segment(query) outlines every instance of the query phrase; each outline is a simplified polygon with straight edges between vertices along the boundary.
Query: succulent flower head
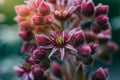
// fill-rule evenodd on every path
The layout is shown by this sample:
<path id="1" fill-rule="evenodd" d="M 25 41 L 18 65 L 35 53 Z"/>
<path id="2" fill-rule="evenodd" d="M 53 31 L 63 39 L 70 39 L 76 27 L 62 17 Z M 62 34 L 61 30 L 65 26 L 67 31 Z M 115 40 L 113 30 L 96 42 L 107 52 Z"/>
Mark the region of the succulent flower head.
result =
<path id="1" fill-rule="evenodd" d="M 90 67 L 92 67 L 95 59 L 98 58 L 108 62 L 111 60 L 111 54 L 107 53 L 108 52 L 113 52 L 118 49 L 117 45 L 111 41 L 111 27 L 109 23 L 109 19 L 107 15 L 108 10 L 109 6 L 100 4 L 97 6 L 95 6 L 92 0 L 26 0 L 24 5 L 17 5 L 15 8 L 17 15 L 14 19 L 17 22 L 19 26 L 19 30 L 18 35 L 22 40 L 23 38 L 24 43 L 21 49 L 21 52 L 26 54 L 29 56 L 28 57 L 22 65 L 14 69 L 16 73 L 20 78 L 20 80 L 88 80 L 90 71 Z M 107 80 L 108 76 L 108 69 L 99 68 L 98 70 L 93 73 L 91 80 Z M 86 67 L 83 66 L 85 65 L 89 67 L 88 71 L 84 71 Z"/>

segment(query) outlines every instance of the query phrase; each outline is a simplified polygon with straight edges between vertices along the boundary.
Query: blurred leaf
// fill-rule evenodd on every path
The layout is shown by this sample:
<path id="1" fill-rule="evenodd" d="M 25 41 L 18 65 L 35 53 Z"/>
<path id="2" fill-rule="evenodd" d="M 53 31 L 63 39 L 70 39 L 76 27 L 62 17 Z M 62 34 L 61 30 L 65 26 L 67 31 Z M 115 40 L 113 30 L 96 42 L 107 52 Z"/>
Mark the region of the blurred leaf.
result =
<path id="1" fill-rule="evenodd" d="M 117 30 L 120 29 L 120 16 L 116 17 L 111 20 L 112 28 L 113 30 Z"/>
<path id="2" fill-rule="evenodd" d="M 3 5 L 0 5 L 0 13 L 4 14 L 6 17 L 6 21 L 4 21 L 4 23 L 11 24 L 15 23 L 13 19 L 15 17 L 13 16 L 17 16 L 16 15 L 14 8 L 15 5 L 22 4 L 24 0 L 0 0 L 0 3 Z"/>

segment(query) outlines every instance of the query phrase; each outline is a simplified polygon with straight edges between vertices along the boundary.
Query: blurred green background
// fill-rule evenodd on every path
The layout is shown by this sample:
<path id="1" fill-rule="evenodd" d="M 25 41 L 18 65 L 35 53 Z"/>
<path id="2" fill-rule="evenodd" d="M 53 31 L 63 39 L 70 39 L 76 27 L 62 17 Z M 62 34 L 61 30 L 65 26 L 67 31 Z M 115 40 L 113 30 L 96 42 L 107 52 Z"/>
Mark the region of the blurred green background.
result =
<path id="1" fill-rule="evenodd" d="M 17 36 L 18 28 L 17 24 L 15 23 L 13 19 L 16 15 L 15 11 L 14 10 L 14 6 L 23 3 L 23 0 L 0 0 L 0 80 L 17 80 L 18 78 L 15 74 L 13 70 L 13 66 L 18 65 L 22 62 L 23 58 L 24 58 L 22 53 L 20 53 L 20 48 L 22 44 L 22 40 Z M 96 5 L 100 2 L 104 4 L 108 4 L 110 7 L 109 13 L 110 21 L 110 22 L 112 26 L 112 36 L 113 41 L 115 41 L 119 46 L 120 44 L 120 0 L 94 0 L 94 1 Z M 109 80 L 120 80 L 120 51 L 117 51 L 114 56 L 113 61 L 111 65 L 107 65 L 99 61 L 95 61 L 95 67 L 91 70 L 96 70 L 97 68 L 101 66 L 104 67 L 108 67 L 109 69 L 110 76 Z"/>

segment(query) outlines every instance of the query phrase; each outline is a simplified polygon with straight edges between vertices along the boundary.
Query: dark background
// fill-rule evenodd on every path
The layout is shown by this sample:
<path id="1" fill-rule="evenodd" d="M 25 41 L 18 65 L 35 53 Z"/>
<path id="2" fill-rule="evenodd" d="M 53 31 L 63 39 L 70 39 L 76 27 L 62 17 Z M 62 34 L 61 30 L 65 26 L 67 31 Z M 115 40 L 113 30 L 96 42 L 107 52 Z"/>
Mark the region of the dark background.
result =
<path id="1" fill-rule="evenodd" d="M 23 0 L 0 0 L 0 80 L 17 80 L 18 78 L 13 71 L 13 67 L 20 64 L 22 61 L 24 57 L 22 53 L 20 53 L 20 48 L 22 44 L 22 40 L 17 36 L 18 28 L 17 24 L 14 22 L 13 17 L 17 15 L 16 14 L 14 10 L 14 6 L 23 3 Z M 94 0 L 94 1 L 96 5 L 100 2 L 104 4 L 107 4 L 111 7 L 110 8 L 109 12 L 110 22 L 112 26 L 112 40 L 116 42 L 119 46 L 120 44 L 120 0 Z M 95 65 L 93 69 L 91 70 L 96 70 L 97 68 L 101 66 L 102 67 L 108 67 L 109 69 L 110 76 L 109 80 L 120 80 L 120 50 L 115 53 L 114 52 L 113 61 L 111 65 L 108 65 L 99 61 L 95 61 Z"/>

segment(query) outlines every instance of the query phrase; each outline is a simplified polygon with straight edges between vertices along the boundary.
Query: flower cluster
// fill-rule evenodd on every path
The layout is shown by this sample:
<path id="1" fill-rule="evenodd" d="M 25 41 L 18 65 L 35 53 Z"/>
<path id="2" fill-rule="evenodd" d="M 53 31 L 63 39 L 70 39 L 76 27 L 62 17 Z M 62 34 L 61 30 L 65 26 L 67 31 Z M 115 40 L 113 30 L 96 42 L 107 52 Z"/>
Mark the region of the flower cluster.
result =
<path id="1" fill-rule="evenodd" d="M 109 23 L 109 19 L 107 15 L 109 8 L 109 6 L 100 4 L 97 6 L 95 6 L 92 0 L 26 0 L 24 4 L 15 6 L 15 10 L 17 14 L 17 16 L 13 19 L 17 22 L 19 26 L 20 31 L 19 31 L 18 35 L 24 42 L 22 47 L 21 50 L 22 53 L 27 53 L 28 57 L 23 63 L 23 64 L 19 66 L 14 68 L 14 69 L 16 73 L 20 78 L 20 80 L 87 80 L 90 69 L 94 64 L 93 64 L 95 59 L 99 59 L 104 61 L 108 63 L 110 63 L 112 52 L 117 51 L 118 47 L 115 43 L 111 41 L 111 28 Z M 108 78 L 108 69 L 100 68 L 94 72 L 91 78 L 91 80 L 107 80 Z M 88 72 L 84 71 L 85 68 L 88 68 Z"/>

